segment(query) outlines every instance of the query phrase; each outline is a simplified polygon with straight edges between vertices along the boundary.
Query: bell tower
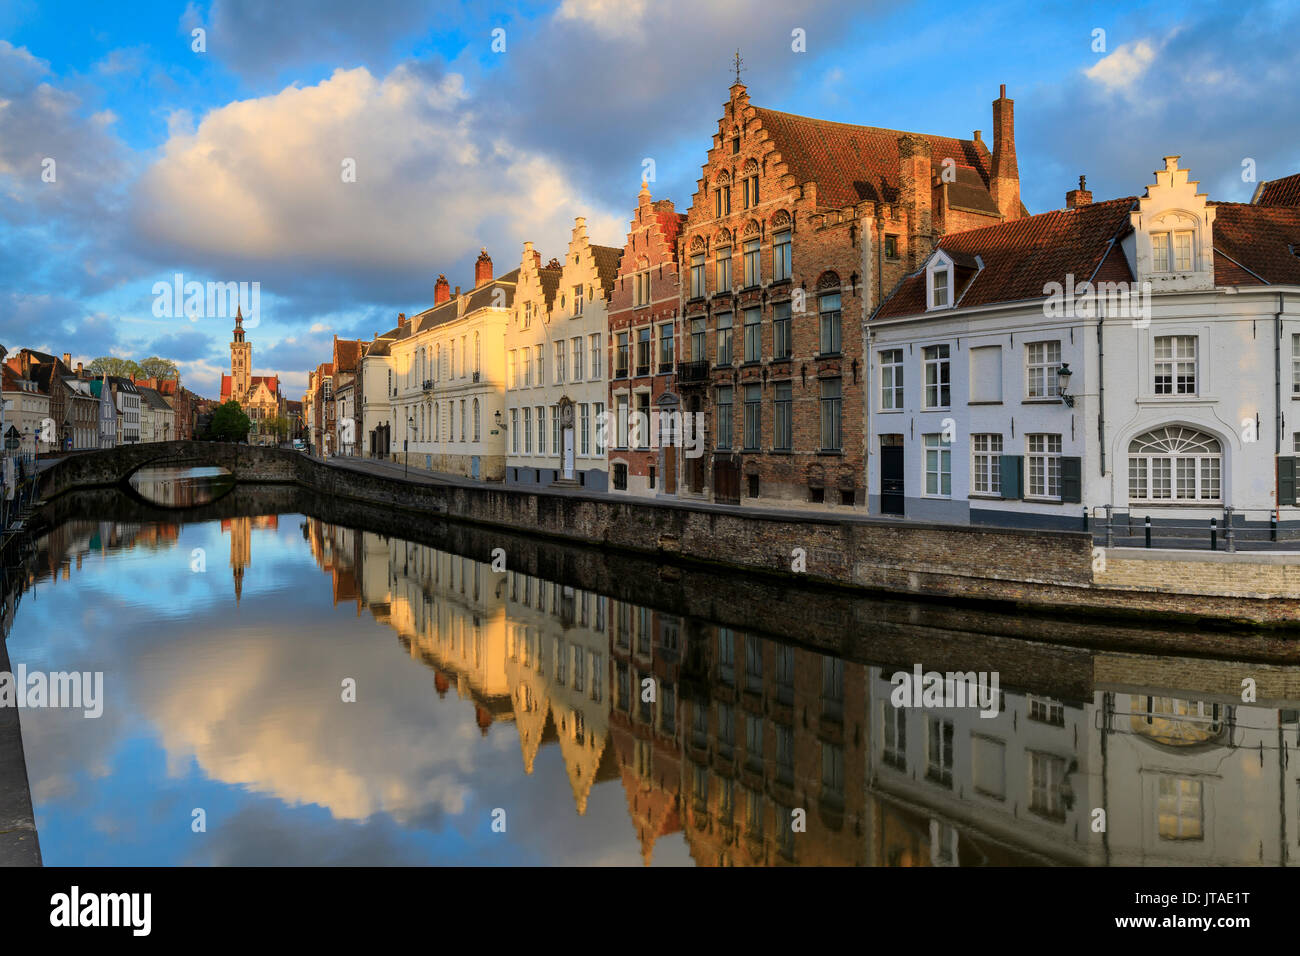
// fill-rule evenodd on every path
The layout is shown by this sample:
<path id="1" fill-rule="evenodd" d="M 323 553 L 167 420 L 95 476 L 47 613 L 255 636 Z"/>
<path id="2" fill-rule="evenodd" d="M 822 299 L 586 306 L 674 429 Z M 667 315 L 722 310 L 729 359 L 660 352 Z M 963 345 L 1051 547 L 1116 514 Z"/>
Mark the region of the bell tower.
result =
<path id="1" fill-rule="evenodd" d="M 231 357 L 232 397 L 242 404 L 247 398 L 251 369 L 251 343 L 245 342 L 245 334 L 242 325 L 242 305 L 237 310 L 233 339 L 230 345 Z"/>

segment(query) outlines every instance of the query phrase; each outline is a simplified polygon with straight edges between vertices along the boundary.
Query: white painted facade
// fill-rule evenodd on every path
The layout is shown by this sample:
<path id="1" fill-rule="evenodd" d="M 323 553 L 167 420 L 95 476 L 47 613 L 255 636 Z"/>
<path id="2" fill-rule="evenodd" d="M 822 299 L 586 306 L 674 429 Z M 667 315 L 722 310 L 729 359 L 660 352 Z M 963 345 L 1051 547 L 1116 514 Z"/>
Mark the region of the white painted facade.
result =
<path id="1" fill-rule="evenodd" d="M 520 273 L 520 291 L 506 331 L 507 478 L 527 484 L 546 485 L 557 479 L 571 480 L 596 491 L 608 488 L 606 456 L 599 425 L 607 398 L 608 301 L 583 217 L 576 221 L 551 302 L 542 288 L 542 273 L 531 243 L 526 243 Z"/>
<path id="2" fill-rule="evenodd" d="M 881 493 L 887 446 L 902 447 L 905 518 L 1081 530 L 1085 508 L 1099 528 L 1107 506 L 1134 521 L 1208 529 L 1212 517 L 1222 526 L 1226 507 L 1250 524 L 1266 527 L 1271 510 L 1280 508 L 1279 521 L 1300 520 L 1293 494 L 1279 493 L 1279 461 L 1300 454 L 1300 286 L 1215 284 L 1214 211 L 1173 156 L 1167 162 L 1131 213 L 1131 230 L 1119 245 L 1139 288 L 1149 282 L 1149 314 L 1114 299 L 1071 310 L 1054 297 L 972 308 L 935 305 L 935 287 L 956 289 L 953 261 L 939 249 L 927 263 L 927 312 L 871 322 L 869 332 L 870 423 L 867 455 L 869 506 L 874 515 L 890 510 Z M 1091 277 L 1060 277 L 1067 290 Z M 1061 367 L 1071 373 L 1062 393 Z"/>

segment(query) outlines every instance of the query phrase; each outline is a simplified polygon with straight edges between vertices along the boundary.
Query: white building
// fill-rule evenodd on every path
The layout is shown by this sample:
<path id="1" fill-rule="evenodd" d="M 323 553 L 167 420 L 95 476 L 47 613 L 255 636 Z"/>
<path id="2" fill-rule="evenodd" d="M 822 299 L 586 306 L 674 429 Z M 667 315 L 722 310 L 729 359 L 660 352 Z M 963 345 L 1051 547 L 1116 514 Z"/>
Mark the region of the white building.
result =
<path id="1" fill-rule="evenodd" d="M 435 284 L 434 306 L 410 318 L 410 334 L 393 342 L 389 349 L 395 392 L 390 399 L 393 423 L 392 460 L 431 470 L 487 480 L 500 480 L 504 477 L 506 444 L 504 409 L 505 379 L 503 342 L 508 317 L 512 310 L 518 274 L 517 269 L 494 279 L 491 260 L 484 249 L 475 264 L 475 288 L 462 295 L 458 286 L 453 296 L 443 275 Z"/>
<path id="2" fill-rule="evenodd" d="M 585 219 L 578 217 L 564 261 L 540 267 L 540 256 L 529 243 L 525 243 L 518 293 L 506 332 L 507 479 L 542 486 L 561 480 L 599 491 L 608 488 L 608 471 L 600 426 L 608 392 L 608 372 L 605 356 L 608 328 L 607 307 L 623 250 L 589 243 Z"/>
<path id="3" fill-rule="evenodd" d="M 1300 208 L 1209 202 L 1171 155 L 1143 196 L 1093 204 L 1085 188 L 1069 193 L 1065 209 L 943 238 L 921 271 L 907 278 L 868 322 L 870 403 L 867 460 L 870 512 L 931 520 L 1080 529 L 1085 511 L 1099 519 L 1107 507 L 1138 522 L 1206 529 L 1230 507 L 1237 521 L 1263 526 L 1277 507 L 1282 520 L 1296 520 L 1295 455 L 1300 453 L 1300 223 Z"/>
<path id="4" fill-rule="evenodd" d="M 12 427 L 18 433 L 19 447 L 6 455 L 17 455 L 31 460 L 40 452 L 48 452 L 54 448 L 54 442 L 40 442 L 43 423 L 50 417 L 50 400 L 48 395 L 42 392 L 36 382 L 22 377 L 7 366 L 3 366 L 0 370 L 3 374 L 3 414 L 0 418 L 0 438 Z"/>

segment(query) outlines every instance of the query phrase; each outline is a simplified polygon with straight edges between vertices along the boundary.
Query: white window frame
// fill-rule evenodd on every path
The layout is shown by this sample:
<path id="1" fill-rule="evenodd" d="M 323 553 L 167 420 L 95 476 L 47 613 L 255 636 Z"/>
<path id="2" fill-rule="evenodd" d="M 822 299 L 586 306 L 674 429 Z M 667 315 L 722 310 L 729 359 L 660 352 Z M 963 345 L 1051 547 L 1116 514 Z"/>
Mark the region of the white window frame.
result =
<path id="1" fill-rule="evenodd" d="M 952 498 L 952 444 L 946 441 L 943 433 L 928 433 L 923 435 L 922 476 L 922 497 L 929 498 L 948 499 Z M 930 490 L 931 476 L 935 478 L 935 491 Z M 947 478 L 947 491 L 944 490 L 944 478 Z"/>
<path id="2" fill-rule="evenodd" d="M 999 433 L 972 433 L 971 438 L 971 495 L 1001 496 L 1000 483 L 1000 458 L 1003 452 L 1003 435 Z"/>
<path id="3" fill-rule="evenodd" d="M 900 411 L 905 407 L 904 384 L 904 350 L 900 349 L 885 349 L 878 351 L 881 387 L 880 392 L 880 411 Z"/>
<path id="4" fill-rule="evenodd" d="M 1060 385 L 1057 373 L 1061 365 L 1061 341 L 1057 339 L 1026 343 L 1024 349 L 1026 372 L 1025 396 L 1030 400 L 1038 400 L 1060 398 Z"/>
<path id="5" fill-rule="evenodd" d="M 1154 337 L 1152 343 L 1152 388 L 1155 396 L 1194 397 L 1199 394 L 1199 337 L 1195 335 L 1166 335 Z M 1185 371 L 1190 364 L 1190 390 L 1183 389 L 1180 380 L 1186 378 Z M 1168 381 L 1165 392 L 1161 390 L 1160 376 L 1162 371 L 1167 372 Z M 1184 354 L 1180 348 L 1191 342 L 1191 355 Z M 1168 343 L 1168 355 L 1160 355 L 1163 343 Z"/>
<path id="6" fill-rule="evenodd" d="M 1025 464 L 1026 498 L 1059 502 L 1061 498 L 1061 477 L 1060 460 L 1063 454 L 1063 437 L 1057 433 L 1031 433 L 1025 435 L 1026 460 Z"/>
<path id="7" fill-rule="evenodd" d="M 947 409 L 951 407 L 951 347 L 944 343 L 922 347 L 923 367 L 923 409 Z M 942 402 L 944 386 L 948 388 L 948 401 Z M 934 372 L 934 382 L 930 381 L 932 368 Z M 932 388 L 935 401 L 931 403 L 931 392 Z"/>
<path id="8" fill-rule="evenodd" d="M 954 273 L 952 260 L 940 251 L 932 259 L 926 271 L 926 311 L 932 311 L 952 308 L 954 304 Z M 937 292 L 943 292 L 942 301 L 936 301 Z M 941 282 L 935 281 L 941 276 L 943 277 Z"/>

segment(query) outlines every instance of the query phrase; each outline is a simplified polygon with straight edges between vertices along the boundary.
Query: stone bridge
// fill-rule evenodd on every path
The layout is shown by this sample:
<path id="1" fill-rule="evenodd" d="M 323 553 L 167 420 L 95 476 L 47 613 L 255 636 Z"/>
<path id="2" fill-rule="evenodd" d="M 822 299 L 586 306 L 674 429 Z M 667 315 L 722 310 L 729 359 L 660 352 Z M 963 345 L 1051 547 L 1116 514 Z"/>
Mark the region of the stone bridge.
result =
<path id="1" fill-rule="evenodd" d="M 47 500 L 73 489 L 123 485 L 140 468 L 165 466 L 222 467 L 239 481 L 260 482 L 299 482 L 307 465 L 320 465 L 298 451 L 276 447 L 217 442 L 176 440 L 118 446 L 111 449 L 71 453 L 55 460 L 43 469 L 39 477 L 39 496 Z"/>

